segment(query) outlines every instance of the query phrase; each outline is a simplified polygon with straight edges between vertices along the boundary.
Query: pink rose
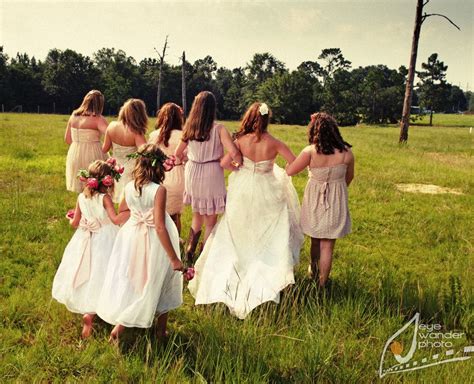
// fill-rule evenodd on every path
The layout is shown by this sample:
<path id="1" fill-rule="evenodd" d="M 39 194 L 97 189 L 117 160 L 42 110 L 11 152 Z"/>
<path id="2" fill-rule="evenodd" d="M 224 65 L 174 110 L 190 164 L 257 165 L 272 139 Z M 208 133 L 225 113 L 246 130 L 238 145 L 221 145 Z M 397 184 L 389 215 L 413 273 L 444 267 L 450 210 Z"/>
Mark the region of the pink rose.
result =
<path id="1" fill-rule="evenodd" d="M 168 158 L 167 158 L 163 164 L 165 171 L 168 172 L 172 170 L 174 168 L 175 164 L 175 157 L 173 156 Z"/>
<path id="2" fill-rule="evenodd" d="M 114 180 L 111 175 L 106 175 L 102 180 L 102 184 L 107 187 L 109 187 L 113 185 L 114 184 Z"/>
<path id="3" fill-rule="evenodd" d="M 116 165 L 116 159 L 112 157 L 111 157 L 107 159 L 106 162 L 111 165 L 114 166 Z"/>
<path id="4" fill-rule="evenodd" d="M 124 171 L 124 167 L 123 166 L 115 165 L 114 169 L 115 171 L 116 172 L 120 174 L 123 174 Z"/>
<path id="5" fill-rule="evenodd" d="M 92 189 L 97 189 L 99 185 L 99 183 L 97 179 L 95 178 L 88 178 L 86 183 L 87 187 L 88 187 Z"/>
<path id="6" fill-rule="evenodd" d="M 88 179 L 84 176 L 80 176 L 79 179 L 81 182 L 86 182 L 87 180 Z"/>
<path id="7" fill-rule="evenodd" d="M 66 217 L 70 219 L 73 219 L 74 218 L 75 210 L 76 209 L 69 209 L 67 212 L 67 213 Z"/>
<path id="8" fill-rule="evenodd" d="M 184 272 L 183 274 L 185 279 L 188 281 L 192 280 L 193 279 L 195 275 L 195 271 L 193 267 L 188 267 Z"/>

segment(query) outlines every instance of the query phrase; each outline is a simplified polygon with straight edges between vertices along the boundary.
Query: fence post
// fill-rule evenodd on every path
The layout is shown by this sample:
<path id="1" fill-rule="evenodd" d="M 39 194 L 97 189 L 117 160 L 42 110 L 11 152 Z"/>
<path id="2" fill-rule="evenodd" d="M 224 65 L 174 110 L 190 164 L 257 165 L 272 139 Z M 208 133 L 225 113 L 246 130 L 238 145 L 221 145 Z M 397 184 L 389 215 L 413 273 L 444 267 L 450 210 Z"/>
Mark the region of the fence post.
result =
<path id="1" fill-rule="evenodd" d="M 38 104 L 37 108 L 37 112 L 39 115 L 40 111 L 40 107 Z"/>
<path id="2" fill-rule="evenodd" d="M 56 106 L 54 101 L 53 103 L 53 114 L 57 113 L 56 112 Z"/>

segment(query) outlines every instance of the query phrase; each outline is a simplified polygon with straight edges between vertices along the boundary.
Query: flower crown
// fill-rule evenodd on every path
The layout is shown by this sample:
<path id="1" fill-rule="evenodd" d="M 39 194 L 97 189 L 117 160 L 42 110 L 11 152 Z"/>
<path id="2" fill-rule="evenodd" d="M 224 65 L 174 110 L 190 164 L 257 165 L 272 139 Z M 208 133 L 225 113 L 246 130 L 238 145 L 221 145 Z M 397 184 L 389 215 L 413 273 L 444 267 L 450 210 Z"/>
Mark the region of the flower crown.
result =
<path id="1" fill-rule="evenodd" d="M 114 181 L 119 181 L 123 172 L 124 172 L 124 167 L 117 164 L 115 158 L 109 158 L 105 161 L 113 168 L 111 174 L 98 179 L 94 177 L 90 177 L 89 171 L 85 169 L 79 170 L 77 177 L 83 182 L 85 182 L 87 187 L 91 189 L 98 189 L 101 184 L 106 187 L 111 187 L 114 183 Z"/>
<path id="2" fill-rule="evenodd" d="M 163 165 L 164 166 L 166 161 L 168 160 L 168 157 L 160 150 L 155 153 L 156 152 L 140 152 L 138 151 L 130 154 L 126 156 L 128 159 L 137 159 L 140 157 L 148 158 L 148 159 L 152 160 L 152 166 L 154 167 L 159 163 Z"/>

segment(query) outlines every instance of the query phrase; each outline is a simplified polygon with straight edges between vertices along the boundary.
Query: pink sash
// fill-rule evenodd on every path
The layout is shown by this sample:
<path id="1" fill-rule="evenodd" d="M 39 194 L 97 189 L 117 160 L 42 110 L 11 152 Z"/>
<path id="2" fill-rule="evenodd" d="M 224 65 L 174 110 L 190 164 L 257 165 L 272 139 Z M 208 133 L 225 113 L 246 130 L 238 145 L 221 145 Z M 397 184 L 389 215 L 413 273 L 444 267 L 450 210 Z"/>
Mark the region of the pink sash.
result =
<path id="1" fill-rule="evenodd" d="M 150 210 L 144 213 L 140 211 L 132 210 L 130 220 L 131 224 L 137 226 L 138 234 L 135 239 L 135 243 L 132 249 L 133 254 L 131 256 L 127 274 L 136 292 L 141 293 L 148 279 L 148 263 L 150 243 L 148 232 L 148 227 L 154 227 L 153 207 Z"/>
<path id="2" fill-rule="evenodd" d="M 98 232 L 102 224 L 96 219 L 92 220 L 88 220 L 82 217 L 79 224 L 79 228 L 86 232 L 88 232 L 88 236 L 85 236 L 83 241 L 82 248 L 81 259 L 78 266 L 73 282 L 73 288 L 75 289 L 83 284 L 88 281 L 90 277 L 91 265 L 91 242 L 92 234 Z"/>

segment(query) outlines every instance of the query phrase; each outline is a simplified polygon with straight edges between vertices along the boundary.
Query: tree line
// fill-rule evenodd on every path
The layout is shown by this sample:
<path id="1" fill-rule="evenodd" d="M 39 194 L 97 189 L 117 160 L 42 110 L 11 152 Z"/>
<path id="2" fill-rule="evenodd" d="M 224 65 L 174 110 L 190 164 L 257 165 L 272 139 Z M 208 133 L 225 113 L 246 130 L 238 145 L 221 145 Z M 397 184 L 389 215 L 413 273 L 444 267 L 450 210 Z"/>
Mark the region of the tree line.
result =
<path id="1" fill-rule="evenodd" d="M 352 125 L 360 122 L 381 124 L 397 122 L 401 116 L 407 72 L 406 67 L 402 66 L 396 70 L 380 65 L 352 68 L 350 61 L 345 58 L 339 48 L 322 49 L 317 59 L 303 62 L 294 70 L 289 70 L 284 63 L 269 53 L 256 53 L 245 66 L 231 69 L 219 66 L 211 56 L 184 63 L 187 100 L 192 101 L 195 95 L 203 90 L 209 90 L 216 95 L 219 119 L 228 120 L 239 119 L 249 104 L 256 100 L 265 101 L 272 109 L 274 122 L 289 124 L 305 124 L 312 112 L 322 110 L 332 113 L 341 125 Z M 63 50 L 51 49 L 43 61 L 24 53 L 19 53 L 10 59 L 0 46 L 0 101 L 5 111 L 18 110 L 20 105 L 22 112 L 69 113 L 80 104 L 84 95 L 91 89 L 100 89 L 104 94 L 106 102 L 105 114 L 115 115 L 124 101 L 131 97 L 142 98 L 145 102 L 151 115 L 157 111 L 156 98 L 160 61 L 154 58 L 146 58 L 138 62 L 122 50 L 111 48 L 100 49 L 90 57 L 69 49 Z M 433 53 L 418 74 L 420 80 L 414 94 L 414 105 L 420 105 L 423 109 L 440 112 L 474 111 L 472 92 L 466 92 L 445 80 L 447 66 Z M 181 105 L 182 66 L 164 62 L 162 68 L 161 103 L 172 101 Z"/>

